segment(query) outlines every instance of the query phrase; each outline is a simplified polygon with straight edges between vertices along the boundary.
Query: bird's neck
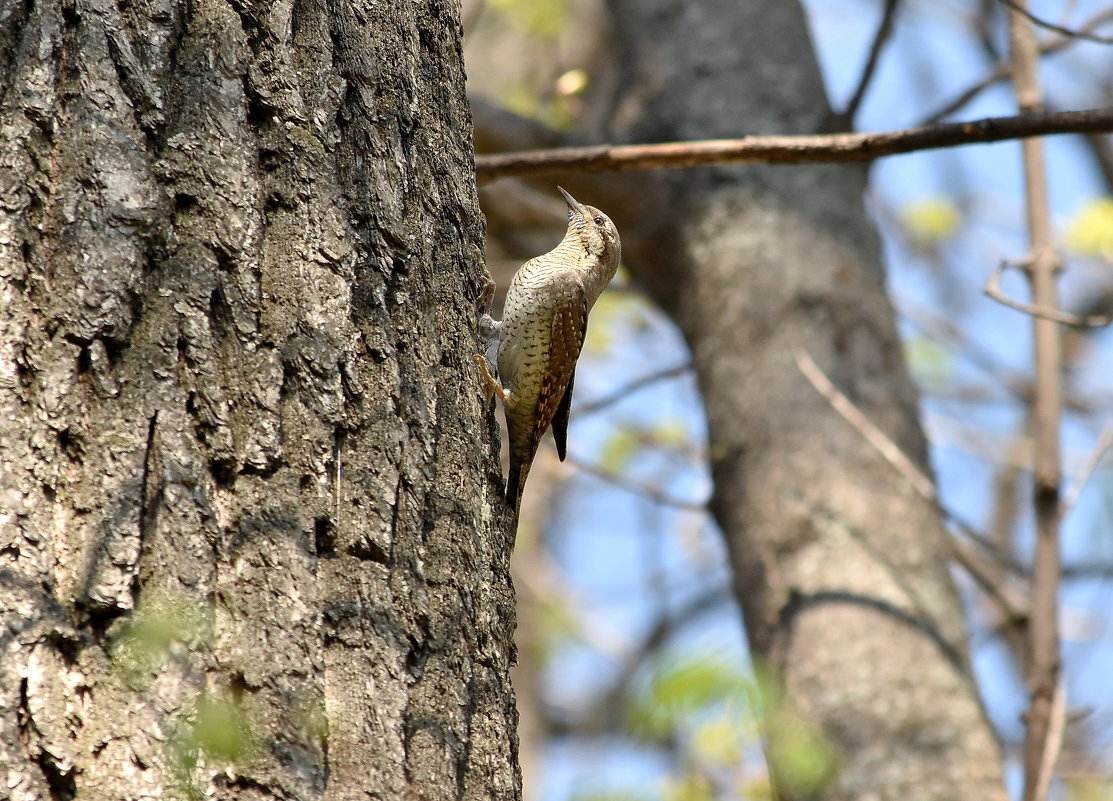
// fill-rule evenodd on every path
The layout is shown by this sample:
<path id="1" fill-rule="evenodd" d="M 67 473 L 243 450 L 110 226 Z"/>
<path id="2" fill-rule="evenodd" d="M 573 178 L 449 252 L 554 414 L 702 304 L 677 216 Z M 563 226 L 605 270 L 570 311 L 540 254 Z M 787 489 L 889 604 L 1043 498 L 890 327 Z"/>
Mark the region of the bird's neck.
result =
<path id="1" fill-rule="evenodd" d="M 567 235 L 556 250 L 561 251 L 561 261 L 581 273 L 589 308 L 603 291 L 615 274 L 618 264 L 617 254 L 595 254 L 589 251 L 577 237 Z"/>

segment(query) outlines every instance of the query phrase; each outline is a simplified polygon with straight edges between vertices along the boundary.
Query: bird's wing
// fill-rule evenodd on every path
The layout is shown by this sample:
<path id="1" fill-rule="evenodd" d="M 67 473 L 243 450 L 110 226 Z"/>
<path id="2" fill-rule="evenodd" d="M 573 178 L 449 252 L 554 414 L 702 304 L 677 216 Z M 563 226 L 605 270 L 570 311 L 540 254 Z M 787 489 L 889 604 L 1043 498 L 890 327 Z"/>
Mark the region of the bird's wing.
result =
<path id="1" fill-rule="evenodd" d="M 552 318 L 549 368 L 540 390 L 534 434 L 537 442 L 551 423 L 560 459 L 565 459 L 567 431 L 576 364 L 584 342 L 588 310 L 586 296 L 579 273 L 566 271 L 553 276 L 551 290 L 557 302 Z"/>

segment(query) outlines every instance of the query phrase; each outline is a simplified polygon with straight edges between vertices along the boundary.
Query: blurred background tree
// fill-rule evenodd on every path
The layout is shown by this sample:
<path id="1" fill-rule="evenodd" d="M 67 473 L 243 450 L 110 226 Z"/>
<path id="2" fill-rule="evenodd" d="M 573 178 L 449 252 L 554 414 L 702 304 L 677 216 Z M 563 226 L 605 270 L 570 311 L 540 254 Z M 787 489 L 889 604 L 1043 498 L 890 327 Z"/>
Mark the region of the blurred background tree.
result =
<path id="1" fill-rule="evenodd" d="M 858 167 L 764 167 L 496 182 L 480 193 L 489 224 L 488 265 L 502 288 L 522 259 L 551 247 L 563 225 L 557 182 L 611 214 L 623 234 L 629 268 L 594 311 L 573 409 L 569 461 L 561 466 L 544 447 L 529 485 L 516 554 L 520 613 L 518 687 L 526 793 L 533 798 L 761 798 L 770 794 L 761 745 L 779 738 L 779 768 L 806 792 L 840 774 L 846 790 L 877 754 L 845 754 L 849 733 L 818 711 L 819 729 L 777 720 L 778 670 L 789 669 L 789 696 L 808 700 L 811 668 L 794 666 L 776 627 L 757 636 L 761 659 L 752 662 L 735 599 L 742 598 L 754 643 L 754 612 L 769 611 L 762 599 L 751 600 L 746 553 L 789 563 L 822 539 L 823 521 L 899 563 L 905 548 L 934 540 L 929 511 L 896 521 L 892 515 L 916 502 L 892 467 L 878 468 L 841 438 L 858 435 L 828 411 L 814 414 L 815 439 L 791 442 L 795 417 L 781 422 L 769 405 L 818 391 L 799 378 L 787 390 L 793 325 L 832 382 L 916 460 L 918 435 L 901 421 L 900 359 L 862 366 L 856 325 L 823 318 L 860 315 L 869 271 L 824 237 L 842 225 L 873 256 L 865 214 L 879 233 L 886 279 L 948 523 L 947 546 L 978 561 L 980 575 L 952 566 L 969 635 L 969 655 L 1011 792 L 1020 793 L 1026 706 L 1023 623 L 1034 536 L 1031 496 L 1033 368 L 1030 318 L 984 296 L 982 287 L 999 263 L 1023 260 L 1027 250 L 1019 144 L 1011 143 L 906 155 L 873 164 L 859 209 L 854 186 L 866 177 Z M 467 64 L 481 152 L 585 142 L 652 141 L 851 130 L 889 130 L 928 122 L 1014 113 L 1006 6 L 998 2 L 819 0 L 773 13 L 767 4 L 474 0 L 464 3 Z M 1113 551 L 1109 534 L 1110 338 L 1104 328 L 1064 328 L 1064 486 L 1062 628 L 1068 719 L 1054 791 L 1062 798 L 1113 798 L 1110 591 Z M 1113 302 L 1113 148 L 1108 137 L 1068 137 L 1046 142 L 1054 228 L 1064 265 L 1061 287 L 1066 310 L 1081 315 L 1107 315 Z M 1111 105 L 1113 50 L 1104 38 L 1113 9 L 1103 2 L 1038 2 L 1031 12 L 1054 25 L 1038 29 L 1046 107 L 1053 110 Z M 836 486 L 817 503 L 806 478 L 809 458 L 879 482 L 878 497 Z M 911 777 L 892 776 L 885 797 L 949 797 Z M 746 538 L 775 521 L 798 534 L 763 551 Z M 703 315 L 735 326 L 737 353 L 726 357 L 714 344 L 730 346 Z M 861 685 L 892 693 L 880 664 L 867 664 Z M 916 530 L 904 535 L 858 530 L 871 517 Z M 801 449 L 801 463 L 753 456 L 764 449 Z M 722 262 L 725 282 L 699 277 L 699 269 Z M 1023 280 L 1010 274 L 1003 290 L 1024 300 Z M 851 208 L 820 198 L 835 183 Z M 818 587 L 844 591 L 854 571 Z M 723 410 L 732 378 L 742 399 Z M 827 284 L 840 271 L 850 299 Z M 825 552 L 831 560 L 847 559 L 845 543 Z M 723 436 L 735 413 L 737 441 Z M 833 645 L 813 638 L 802 649 Z M 992 787 L 995 764 L 981 778 Z"/>

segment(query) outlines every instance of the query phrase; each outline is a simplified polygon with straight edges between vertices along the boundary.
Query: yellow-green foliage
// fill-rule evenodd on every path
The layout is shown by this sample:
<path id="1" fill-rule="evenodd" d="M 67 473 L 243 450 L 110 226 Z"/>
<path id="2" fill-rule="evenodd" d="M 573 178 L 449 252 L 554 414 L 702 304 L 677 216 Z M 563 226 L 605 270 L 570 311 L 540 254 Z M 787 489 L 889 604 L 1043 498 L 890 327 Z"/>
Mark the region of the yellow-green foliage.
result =
<path id="1" fill-rule="evenodd" d="M 623 426 L 615 429 L 604 445 L 599 461 L 599 466 L 604 470 L 614 474 L 619 474 L 637 452 L 641 444 L 640 438 L 630 428 Z"/>
<path id="2" fill-rule="evenodd" d="M 1066 232 L 1067 246 L 1080 255 L 1098 257 L 1113 261 L 1113 198 L 1099 198 L 1086 205 L 1071 221 Z"/>
<path id="3" fill-rule="evenodd" d="M 1067 779 L 1065 783 L 1067 791 L 1063 797 L 1071 801 L 1113 801 L 1113 780 L 1096 776 L 1088 777 L 1080 777 Z"/>
<path id="4" fill-rule="evenodd" d="M 929 387 L 944 387 L 950 381 L 952 362 L 947 351 L 936 342 L 925 337 L 915 337 L 904 340 L 905 356 L 918 382 Z"/>
<path id="5" fill-rule="evenodd" d="M 915 247 L 926 250 L 934 249 L 957 233 L 960 222 L 958 209 L 950 198 L 936 196 L 923 198 L 907 205 L 903 210 L 901 217 L 910 241 Z"/>
<path id="6" fill-rule="evenodd" d="M 525 33 L 547 37 L 555 37 L 565 30 L 569 22 L 569 9 L 566 0 L 491 0 L 492 7 L 503 15 Z"/>
<path id="7" fill-rule="evenodd" d="M 254 739 L 248 717 L 241 703 L 230 696 L 203 695 L 197 702 L 185 733 L 188 748 L 206 756 L 208 761 L 231 762 L 241 761 L 254 748 Z"/>
<path id="8" fill-rule="evenodd" d="M 667 664 L 656 672 L 645 691 L 633 700 L 629 711 L 628 722 L 634 733 L 653 738 L 670 735 L 687 723 L 694 716 L 716 707 L 750 705 L 753 699 L 754 684 L 737 666 L 725 659 L 713 656 L 707 656 Z"/>
<path id="9" fill-rule="evenodd" d="M 161 596 L 146 602 L 130 616 L 118 634 L 114 637 L 111 649 L 113 664 L 130 683 L 140 683 L 157 671 L 176 642 L 192 647 L 201 646 L 208 648 L 213 638 L 213 612 L 211 606 L 169 596 Z"/>
<path id="10" fill-rule="evenodd" d="M 714 801 L 715 797 L 710 781 L 703 775 L 692 772 L 687 772 L 682 776 L 666 781 L 662 789 L 662 801 Z"/>
<path id="11" fill-rule="evenodd" d="M 598 355 L 608 353 L 614 341 L 615 332 L 637 324 L 639 316 L 644 313 L 644 301 L 628 293 L 614 292 L 604 292 L 593 307 L 590 316 L 590 321 L 584 346 L 584 353 Z"/>
<path id="12" fill-rule="evenodd" d="M 769 767 L 779 788 L 788 796 L 805 798 L 823 794 L 822 790 L 837 778 L 841 761 L 837 748 L 821 729 L 807 720 L 785 701 L 778 681 L 766 674 L 760 681 L 762 689 L 762 727 L 766 736 L 766 755 Z"/>

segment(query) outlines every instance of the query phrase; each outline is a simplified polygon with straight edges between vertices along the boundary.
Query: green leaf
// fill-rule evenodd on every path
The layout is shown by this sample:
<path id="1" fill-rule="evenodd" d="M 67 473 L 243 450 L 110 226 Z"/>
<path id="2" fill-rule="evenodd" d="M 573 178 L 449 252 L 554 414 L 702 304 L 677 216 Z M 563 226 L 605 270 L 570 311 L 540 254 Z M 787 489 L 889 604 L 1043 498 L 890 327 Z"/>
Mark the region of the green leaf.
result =
<path id="1" fill-rule="evenodd" d="M 527 33 L 548 38 L 556 38 L 565 30 L 571 19 L 567 0 L 492 0 L 491 5 L 517 27 Z"/>
<path id="2" fill-rule="evenodd" d="M 111 652 L 113 664 L 129 682 L 136 683 L 157 670 L 175 642 L 208 648 L 213 636 L 213 611 L 211 605 L 197 603 L 181 598 L 163 596 L 151 599 L 132 614 L 112 641 Z"/>
<path id="3" fill-rule="evenodd" d="M 606 442 L 600 455 L 599 465 L 601 469 L 613 474 L 619 474 L 636 454 L 641 446 L 641 440 L 636 433 L 624 426 L 615 429 L 612 435 Z"/>
<path id="4" fill-rule="evenodd" d="M 1080 255 L 1089 256 L 1096 256 L 1113 261 L 1113 198 L 1106 197 L 1095 200 L 1083 207 L 1072 220 L 1066 232 L 1066 242 L 1069 248 Z"/>
<path id="5" fill-rule="evenodd" d="M 716 766 L 730 766 L 738 764 L 742 761 L 747 743 L 744 730 L 735 716 L 723 715 L 697 727 L 693 733 L 691 741 L 691 748 L 694 755 L 703 762 Z"/>
<path id="6" fill-rule="evenodd" d="M 683 719 L 719 704 L 736 704 L 741 700 L 751 706 L 754 683 L 734 664 L 720 657 L 707 656 L 702 658 L 672 663 L 659 670 L 652 680 L 647 690 L 632 702 L 629 717 L 630 728 L 636 733 L 659 738 L 676 730 Z"/>
<path id="7" fill-rule="evenodd" d="M 914 337 L 905 341 L 904 345 L 905 355 L 912 371 L 921 384 L 933 387 L 942 387 L 950 381 L 952 363 L 948 352 L 935 341 L 922 337 Z"/>
<path id="8" fill-rule="evenodd" d="M 690 772 L 680 777 L 667 780 L 662 789 L 662 795 L 663 801 L 712 801 L 715 797 L 710 783 L 706 777 Z"/>
<path id="9" fill-rule="evenodd" d="M 235 762 L 241 759 L 251 748 L 253 740 L 247 716 L 241 704 L 229 698 L 205 696 L 198 700 L 192 728 L 192 735 L 199 750 L 211 759 L 230 762 Z"/>
<path id="10" fill-rule="evenodd" d="M 953 236 L 959 228 L 960 220 L 958 209 L 950 198 L 937 196 L 924 198 L 909 204 L 904 208 L 901 215 L 902 221 L 913 245 L 921 249 L 933 249 Z"/>

